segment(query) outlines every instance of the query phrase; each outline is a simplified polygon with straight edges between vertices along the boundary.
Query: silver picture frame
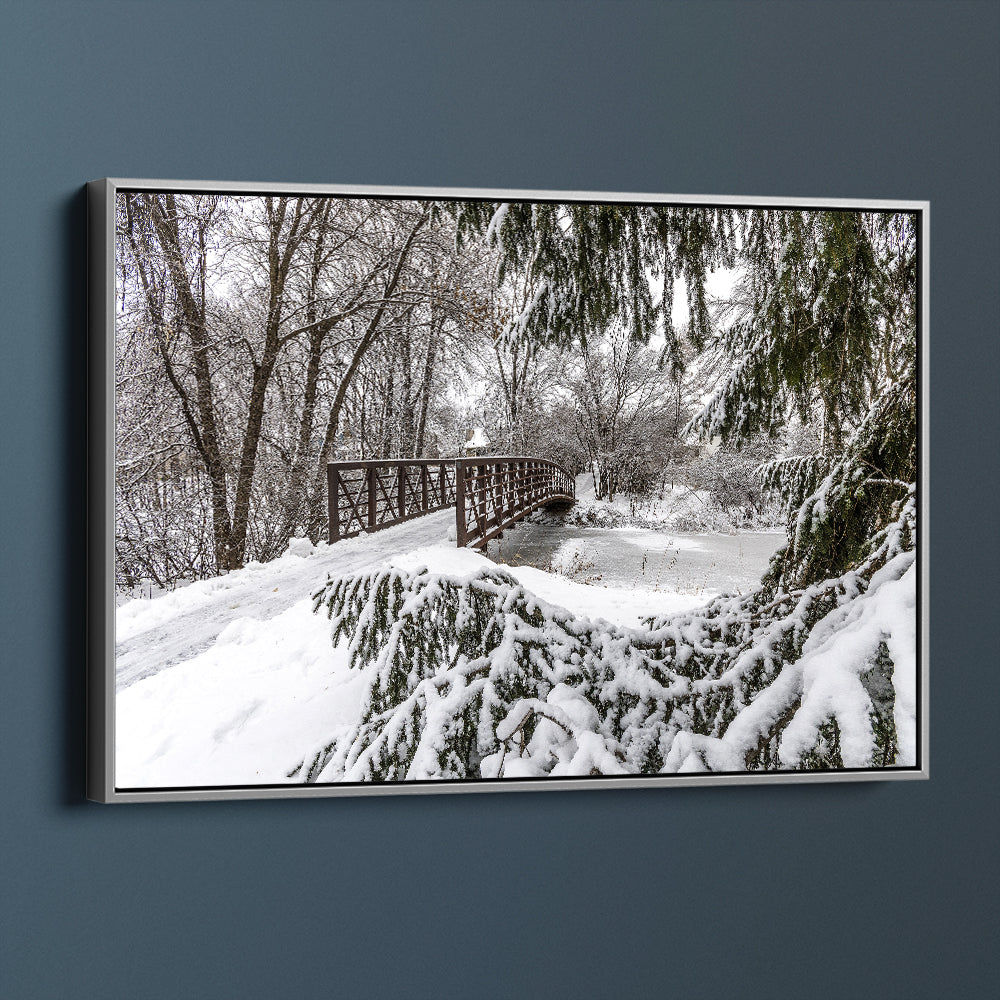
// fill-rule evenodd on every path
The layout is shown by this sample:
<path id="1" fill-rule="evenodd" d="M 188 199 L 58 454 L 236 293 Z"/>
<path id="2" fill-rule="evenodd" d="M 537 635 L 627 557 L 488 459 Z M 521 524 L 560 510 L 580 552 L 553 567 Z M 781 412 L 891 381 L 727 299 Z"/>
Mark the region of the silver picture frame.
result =
<path id="1" fill-rule="evenodd" d="M 929 489 L 929 414 L 928 391 L 929 314 L 929 202 L 906 200 L 756 197 L 625 193 L 297 184 L 104 178 L 87 184 L 89 280 L 88 573 L 87 796 L 94 801 L 108 803 L 335 797 L 341 796 L 586 789 L 661 789 L 687 786 L 785 784 L 927 779 L 929 775 Z M 863 769 L 588 777 L 332 784 L 302 784 L 128 788 L 116 782 L 115 589 L 115 405 L 116 197 L 122 191 L 252 195 L 528 202 L 577 202 L 806 210 L 911 212 L 916 218 L 917 246 L 917 582 L 917 754 L 915 766 Z"/>

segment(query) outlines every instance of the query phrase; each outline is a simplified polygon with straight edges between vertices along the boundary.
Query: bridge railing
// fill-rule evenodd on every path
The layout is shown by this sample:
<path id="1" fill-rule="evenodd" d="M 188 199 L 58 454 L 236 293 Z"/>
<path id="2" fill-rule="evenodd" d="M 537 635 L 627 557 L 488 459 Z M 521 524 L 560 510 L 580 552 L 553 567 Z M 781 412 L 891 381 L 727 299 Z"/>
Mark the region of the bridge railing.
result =
<path id="1" fill-rule="evenodd" d="M 575 498 L 573 474 L 550 461 L 529 457 L 482 457 L 444 460 L 413 459 L 336 462 L 327 465 L 330 542 L 383 529 L 421 515 L 454 506 L 456 510 L 456 534 L 458 546 L 484 547 L 489 540 L 545 503 Z"/>
<path id="2" fill-rule="evenodd" d="M 455 460 L 407 460 L 375 460 L 329 463 L 327 468 L 329 520 L 329 537 L 331 542 L 363 533 L 380 530 L 421 515 L 453 506 L 456 498 L 456 475 Z"/>
<path id="3" fill-rule="evenodd" d="M 552 462 L 530 457 L 485 457 L 457 459 L 456 498 L 457 543 L 461 547 L 468 545 L 481 548 L 508 527 L 542 505 L 561 500 L 572 501 L 575 496 L 575 481 L 571 473 Z"/>

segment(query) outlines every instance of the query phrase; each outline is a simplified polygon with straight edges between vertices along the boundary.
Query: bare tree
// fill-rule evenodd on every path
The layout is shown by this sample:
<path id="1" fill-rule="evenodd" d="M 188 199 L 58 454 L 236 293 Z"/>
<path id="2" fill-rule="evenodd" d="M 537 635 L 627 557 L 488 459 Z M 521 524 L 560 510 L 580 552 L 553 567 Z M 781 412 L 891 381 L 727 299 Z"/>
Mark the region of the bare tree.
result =
<path id="1" fill-rule="evenodd" d="M 678 397 L 674 382 L 657 364 L 655 353 L 630 337 L 623 328 L 614 327 L 602 338 L 592 338 L 581 345 L 569 384 L 577 401 L 577 433 L 595 475 L 595 493 L 600 498 L 612 499 L 623 488 L 634 492 L 649 485 L 666 463 L 671 445 L 676 439 Z"/>

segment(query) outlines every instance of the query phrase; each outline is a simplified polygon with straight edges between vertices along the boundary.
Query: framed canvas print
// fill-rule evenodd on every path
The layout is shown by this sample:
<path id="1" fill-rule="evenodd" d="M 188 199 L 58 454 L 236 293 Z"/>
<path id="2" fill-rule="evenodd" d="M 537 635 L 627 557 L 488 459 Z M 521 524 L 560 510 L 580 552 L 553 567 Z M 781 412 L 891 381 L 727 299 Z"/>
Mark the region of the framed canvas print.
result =
<path id="1" fill-rule="evenodd" d="M 89 797 L 107 801 L 918 778 L 927 776 L 927 473 L 928 207 L 927 203 L 513 191 L 405 189 L 104 179 L 90 183 Z"/>

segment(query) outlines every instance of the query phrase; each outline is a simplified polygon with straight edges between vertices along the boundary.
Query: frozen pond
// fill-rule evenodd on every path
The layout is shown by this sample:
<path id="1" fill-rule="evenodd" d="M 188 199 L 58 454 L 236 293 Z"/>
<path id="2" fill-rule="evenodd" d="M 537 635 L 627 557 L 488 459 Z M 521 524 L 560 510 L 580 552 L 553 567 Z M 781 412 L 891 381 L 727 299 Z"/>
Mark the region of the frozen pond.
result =
<path id="1" fill-rule="evenodd" d="M 663 591 L 710 597 L 720 593 L 743 594 L 754 590 L 769 563 L 770 557 L 785 541 L 784 531 L 741 532 L 737 534 L 691 534 L 633 528 L 602 528 L 564 524 L 547 517 L 544 523 L 528 520 L 505 532 L 502 538 L 489 542 L 487 555 L 496 562 L 513 566 L 526 565 L 561 573 L 578 582 L 629 590 Z"/>

